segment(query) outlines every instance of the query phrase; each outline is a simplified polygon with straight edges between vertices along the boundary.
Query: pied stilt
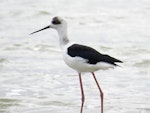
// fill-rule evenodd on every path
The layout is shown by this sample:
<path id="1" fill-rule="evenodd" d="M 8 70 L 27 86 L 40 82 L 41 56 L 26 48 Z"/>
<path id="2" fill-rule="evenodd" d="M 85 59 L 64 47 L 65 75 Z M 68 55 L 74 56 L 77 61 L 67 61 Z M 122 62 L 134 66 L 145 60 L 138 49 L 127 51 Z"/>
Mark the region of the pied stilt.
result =
<path id="1" fill-rule="evenodd" d="M 84 72 L 88 72 L 92 73 L 94 79 L 96 83 L 100 93 L 101 101 L 101 113 L 103 113 L 103 93 L 98 82 L 94 73 L 95 71 L 100 70 L 105 70 L 111 68 L 115 66 L 117 66 L 117 62 L 121 63 L 123 62 L 119 60 L 108 55 L 105 55 L 100 53 L 94 49 L 90 47 L 83 45 L 72 43 L 69 40 L 67 34 L 67 22 L 63 19 L 59 17 L 54 17 L 52 20 L 50 25 L 42 29 L 36 31 L 30 34 L 33 34 L 46 29 L 51 28 L 55 29 L 58 32 L 59 36 L 60 45 L 62 49 L 63 53 L 63 57 L 66 64 L 70 67 L 77 71 L 79 75 L 79 79 L 80 83 L 82 98 L 82 102 L 81 106 L 80 113 L 82 113 L 83 109 L 84 103 L 85 98 L 84 93 L 82 82 L 81 73 Z"/>

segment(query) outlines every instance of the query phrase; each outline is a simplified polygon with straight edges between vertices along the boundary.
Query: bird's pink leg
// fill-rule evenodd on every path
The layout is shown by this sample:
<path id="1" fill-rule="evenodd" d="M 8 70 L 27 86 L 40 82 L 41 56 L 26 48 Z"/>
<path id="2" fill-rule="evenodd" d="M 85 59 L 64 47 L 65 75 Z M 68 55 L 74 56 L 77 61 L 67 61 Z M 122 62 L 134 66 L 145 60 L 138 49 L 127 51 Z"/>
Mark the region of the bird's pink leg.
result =
<path id="1" fill-rule="evenodd" d="M 93 72 L 92 73 L 92 74 L 96 83 L 100 93 L 101 101 L 101 113 L 103 113 L 103 100 L 104 96 L 103 98 L 103 93 L 97 80 Z"/>
<path id="2" fill-rule="evenodd" d="M 82 102 L 81 106 L 80 113 L 82 113 L 84 104 L 85 99 L 83 87 L 82 82 L 81 73 L 79 73 L 79 78 L 81 91 L 82 97 Z"/>

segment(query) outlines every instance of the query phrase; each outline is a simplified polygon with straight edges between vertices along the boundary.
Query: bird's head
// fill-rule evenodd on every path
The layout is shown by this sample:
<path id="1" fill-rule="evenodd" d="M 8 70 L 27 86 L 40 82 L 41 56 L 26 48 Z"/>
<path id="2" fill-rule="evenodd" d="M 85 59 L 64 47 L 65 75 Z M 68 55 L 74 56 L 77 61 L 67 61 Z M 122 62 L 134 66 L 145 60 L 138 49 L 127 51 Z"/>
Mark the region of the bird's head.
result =
<path id="1" fill-rule="evenodd" d="M 51 22 L 51 24 L 41 29 L 31 33 L 32 34 L 36 33 L 49 28 L 52 28 L 58 31 L 58 32 L 61 31 L 62 33 L 62 31 L 67 29 L 67 22 L 63 19 L 59 17 L 54 17 Z"/>

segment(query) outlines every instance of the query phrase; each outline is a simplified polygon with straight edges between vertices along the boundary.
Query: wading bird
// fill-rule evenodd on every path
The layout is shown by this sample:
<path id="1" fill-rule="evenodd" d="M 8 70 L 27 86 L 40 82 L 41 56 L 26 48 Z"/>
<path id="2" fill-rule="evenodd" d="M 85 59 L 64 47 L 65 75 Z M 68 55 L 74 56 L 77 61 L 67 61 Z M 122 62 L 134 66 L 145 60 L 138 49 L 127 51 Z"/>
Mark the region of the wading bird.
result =
<path id="1" fill-rule="evenodd" d="M 85 99 L 83 87 L 82 82 L 81 73 L 84 72 L 90 72 L 93 76 L 94 79 L 96 83 L 100 93 L 101 103 L 101 113 L 103 113 L 103 91 L 102 91 L 94 73 L 95 71 L 100 70 L 105 70 L 111 68 L 115 66 L 119 66 L 115 63 L 121 63 L 123 62 L 119 60 L 108 55 L 105 55 L 100 53 L 96 50 L 90 47 L 83 45 L 75 43 L 71 43 L 68 38 L 67 33 L 67 22 L 63 19 L 59 17 L 54 17 L 51 22 L 51 24 L 42 29 L 36 31 L 30 34 L 33 34 L 46 29 L 51 28 L 55 29 L 58 32 L 59 36 L 60 47 L 61 47 L 64 60 L 67 65 L 77 71 L 79 76 L 80 85 L 82 97 L 82 101 L 81 106 L 80 113 L 82 113 Z"/>

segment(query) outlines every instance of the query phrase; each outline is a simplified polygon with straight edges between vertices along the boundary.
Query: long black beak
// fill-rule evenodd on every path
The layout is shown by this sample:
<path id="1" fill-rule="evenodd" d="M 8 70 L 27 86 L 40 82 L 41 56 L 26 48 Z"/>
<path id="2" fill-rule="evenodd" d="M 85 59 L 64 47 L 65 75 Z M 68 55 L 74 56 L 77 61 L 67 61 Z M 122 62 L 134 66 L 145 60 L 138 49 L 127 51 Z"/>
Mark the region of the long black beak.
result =
<path id="1" fill-rule="evenodd" d="M 50 24 L 49 26 L 47 26 L 41 29 L 31 33 L 29 34 L 31 35 L 35 33 L 39 32 L 46 29 L 50 28 Z"/>

